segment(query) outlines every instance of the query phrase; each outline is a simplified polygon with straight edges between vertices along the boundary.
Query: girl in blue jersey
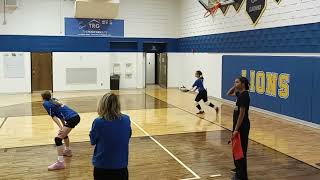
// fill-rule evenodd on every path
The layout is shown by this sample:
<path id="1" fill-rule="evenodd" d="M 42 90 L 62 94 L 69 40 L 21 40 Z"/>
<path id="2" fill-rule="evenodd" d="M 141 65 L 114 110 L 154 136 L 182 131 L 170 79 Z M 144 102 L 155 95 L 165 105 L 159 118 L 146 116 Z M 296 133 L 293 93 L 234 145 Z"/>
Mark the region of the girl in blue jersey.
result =
<path id="1" fill-rule="evenodd" d="M 219 108 L 214 106 L 211 102 L 208 101 L 207 91 L 204 87 L 203 82 L 204 79 L 201 71 L 196 71 L 195 76 L 197 79 L 192 86 L 192 89 L 189 91 L 194 91 L 198 90 L 198 93 L 195 99 L 195 102 L 197 109 L 200 111 L 196 114 L 203 114 L 204 112 L 201 108 L 200 104 L 199 103 L 202 99 L 205 103 L 205 104 L 215 109 L 218 114 Z"/>
<path id="2" fill-rule="evenodd" d="M 118 97 L 113 94 L 109 93 L 104 95 L 101 99 L 99 103 L 98 109 L 98 113 L 99 117 L 94 120 L 90 134 L 90 138 L 91 144 L 95 146 L 92 162 L 94 167 L 94 180 L 128 180 L 128 168 L 129 142 L 132 133 L 130 117 L 126 115 L 121 113 L 120 103 Z"/>
<path id="3" fill-rule="evenodd" d="M 50 91 L 46 91 L 41 94 L 43 101 L 43 106 L 56 124 L 57 124 L 60 129 L 58 134 L 54 139 L 57 149 L 58 156 L 58 160 L 54 163 L 52 165 L 48 166 L 48 170 L 56 170 L 63 169 L 65 168 L 63 155 L 64 156 L 70 157 L 72 156 L 72 152 L 70 149 L 70 142 L 68 136 L 68 135 L 71 131 L 80 121 L 80 117 L 77 112 L 76 112 L 67 106 L 63 104 L 56 99 L 52 97 Z M 62 140 L 63 141 L 65 142 L 65 149 L 63 146 Z"/>

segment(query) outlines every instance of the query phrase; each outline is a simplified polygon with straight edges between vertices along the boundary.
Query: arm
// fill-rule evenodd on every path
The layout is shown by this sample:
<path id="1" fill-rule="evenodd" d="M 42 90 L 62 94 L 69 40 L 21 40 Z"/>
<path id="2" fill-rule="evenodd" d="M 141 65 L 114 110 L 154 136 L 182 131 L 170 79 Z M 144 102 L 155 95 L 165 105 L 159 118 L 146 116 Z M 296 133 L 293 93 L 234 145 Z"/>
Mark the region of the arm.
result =
<path id="1" fill-rule="evenodd" d="M 245 114 L 245 112 L 246 108 L 244 107 L 240 107 L 240 110 L 236 126 L 234 131 L 237 132 L 242 124 Z"/>
<path id="2" fill-rule="evenodd" d="M 236 96 L 236 92 L 235 87 L 234 85 L 232 88 L 231 87 L 227 93 L 228 96 Z"/>
<path id="3" fill-rule="evenodd" d="M 90 136 L 89 134 L 90 138 L 90 141 L 91 145 L 96 145 L 98 137 L 97 139 L 97 130 L 96 121 L 94 121 L 92 125 L 91 131 L 90 132 Z"/>
<path id="4" fill-rule="evenodd" d="M 54 116 L 53 118 L 52 116 L 53 121 L 57 124 L 60 129 L 62 129 L 62 125 L 60 123 L 60 119 Z M 64 124 L 64 123 L 65 122 L 61 123 Z"/>
<path id="5" fill-rule="evenodd" d="M 196 91 L 197 87 L 198 80 L 196 80 L 192 86 L 192 89 L 191 87 L 190 92 Z"/>
<path id="6" fill-rule="evenodd" d="M 197 87 L 195 86 L 193 86 L 190 90 L 190 92 L 194 92 L 195 91 Z"/>

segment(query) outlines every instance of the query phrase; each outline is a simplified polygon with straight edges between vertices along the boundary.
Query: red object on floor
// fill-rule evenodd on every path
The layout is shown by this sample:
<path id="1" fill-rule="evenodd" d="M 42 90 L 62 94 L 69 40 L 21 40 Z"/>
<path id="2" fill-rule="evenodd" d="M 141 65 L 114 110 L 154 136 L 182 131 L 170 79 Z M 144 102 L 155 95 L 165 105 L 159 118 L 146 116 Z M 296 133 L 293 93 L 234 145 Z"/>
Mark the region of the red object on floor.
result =
<path id="1" fill-rule="evenodd" d="M 240 132 L 239 134 L 238 132 L 232 140 L 232 148 L 233 156 L 235 160 L 239 160 L 243 158 L 244 158 L 243 152 L 241 144 Z"/>

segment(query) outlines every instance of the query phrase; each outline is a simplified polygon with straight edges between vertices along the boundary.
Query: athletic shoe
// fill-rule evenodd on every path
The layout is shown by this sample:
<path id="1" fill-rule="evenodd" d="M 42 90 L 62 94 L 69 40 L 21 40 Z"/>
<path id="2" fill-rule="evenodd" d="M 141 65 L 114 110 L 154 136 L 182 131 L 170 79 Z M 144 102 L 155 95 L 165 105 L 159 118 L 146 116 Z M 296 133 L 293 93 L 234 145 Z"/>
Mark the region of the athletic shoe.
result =
<path id="1" fill-rule="evenodd" d="M 204 114 L 206 112 L 202 111 L 200 111 L 197 113 L 195 114 L 201 115 L 199 114 Z"/>
<path id="2" fill-rule="evenodd" d="M 53 163 L 52 165 L 48 166 L 48 170 L 51 171 L 63 169 L 65 168 L 64 162 L 56 161 L 58 162 Z"/>
<path id="3" fill-rule="evenodd" d="M 72 151 L 70 150 L 64 150 L 63 155 L 64 156 L 68 157 L 72 157 Z"/>

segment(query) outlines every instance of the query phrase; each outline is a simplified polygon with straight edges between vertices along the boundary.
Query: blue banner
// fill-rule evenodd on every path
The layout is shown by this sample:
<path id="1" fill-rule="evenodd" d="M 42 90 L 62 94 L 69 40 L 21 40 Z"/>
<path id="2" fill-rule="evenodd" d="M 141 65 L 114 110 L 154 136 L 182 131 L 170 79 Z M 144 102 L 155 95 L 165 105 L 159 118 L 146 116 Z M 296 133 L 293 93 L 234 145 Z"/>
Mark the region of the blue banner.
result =
<path id="1" fill-rule="evenodd" d="M 68 36 L 90 36 L 111 37 L 124 37 L 124 20 L 108 19 L 100 19 L 78 18 L 65 18 L 65 35 Z"/>
<path id="2" fill-rule="evenodd" d="M 233 86 L 235 78 L 241 75 L 247 77 L 250 83 L 250 87 L 251 105 L 262 109 L 296 118 L 315 123 L 320 124 L 320 112 L 318 109 L 320 106 L 320 96 L 318 91 L 320 88 L 320 58 L 318 57 L 269 56 L 223 56 L 222 75 L 222 96 L 224 99 L 235 100 L 235 99 L 226 95 L 229 88 Z"/>

